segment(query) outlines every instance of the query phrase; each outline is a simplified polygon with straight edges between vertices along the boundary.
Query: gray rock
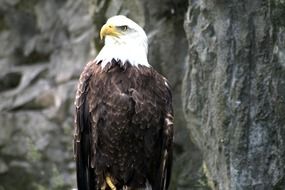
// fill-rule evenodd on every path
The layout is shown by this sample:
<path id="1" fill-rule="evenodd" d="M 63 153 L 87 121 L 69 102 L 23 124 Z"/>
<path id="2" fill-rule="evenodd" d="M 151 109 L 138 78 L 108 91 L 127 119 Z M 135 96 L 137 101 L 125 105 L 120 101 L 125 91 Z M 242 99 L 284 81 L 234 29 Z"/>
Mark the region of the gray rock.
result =
<path id="1" fill-rule="evenodd" d="M 256 0 L 247 2 L 233 1 L 179 0 L 175 1 L 167 0 L 158 1 L 142 0 L 111 1 L 101 0 L 52 0 L 48 1 L 34 0 L 0 0 L 0 165 L 1 189 L 70 189 L 75 186 L 75 168 L 72 149 L 73 119 L 75 89 L 80 72 L 88 60 L 93 59 L 103 44 L 99 37 L 99 30 L 108 17 L 118 14 L 125 14 L 143 26 L 149 36 L 149 60 L 151 65 L 168 78 L 172 86 L 175 115 L 175 136 L 173 174 L 170 189 L 185 190 L 232 189 L 285 189 L 284 164 L 285 141 L 284 114 L 285 110 L 284 97 L 285 92 L 284 83 L 285 43 L 284 0 L 274 0 L 267 3 Z"/>
<path id="2" fill-rule="evenodd" d="M 183 106 L 189 129 L 195 142 L 203 153 L 206 173 L 210 184 L 213 189 L 233 190 L 246 189 L 285 189 L 284 166 L 284 152 L 285 148 L 284 139 L 285 130 L 284 115 L 284 97 L 283 86 L 285 79 L 282 56 L 279 56 L 284 49 L 279 47 L 284 45 L 284 23 L 278 21 L 284 13 L 284 4 L 277 1 L 271 4 L 265 4 L 257 0 L 248 2 L 228 1 L 202 1 L 189 1 L 189 6 L 185 21 L 185 29 L 189 44 L 189 54 L 183 86 Z M 271 13 L 278 11 L 278 17 Z"/>
<path id="3" fill-rule="evenodd" d="M 69 189 L 75 185 L 72 147 L 73 105 L 77 80 L 84 65 L 90 58 L 92 50 L 91 42 L 94 35 L 91 17 L 88 11 L 87 3 L 83 1 L 70 0 L 56 1 L 19 0 L 7 1 L 2 0 L 0 8 L 0 40 L 1 44 L 0 51 L 0 118 L 0 154 L 1 188 L 10 190 L 17 189 Z"/>
<path id="4" fill-rule="evenodd" d="M 1 159 L 0 160 L 0 174 L 3 174 L 8 171 L 8 167 L 6 163 Z"/>

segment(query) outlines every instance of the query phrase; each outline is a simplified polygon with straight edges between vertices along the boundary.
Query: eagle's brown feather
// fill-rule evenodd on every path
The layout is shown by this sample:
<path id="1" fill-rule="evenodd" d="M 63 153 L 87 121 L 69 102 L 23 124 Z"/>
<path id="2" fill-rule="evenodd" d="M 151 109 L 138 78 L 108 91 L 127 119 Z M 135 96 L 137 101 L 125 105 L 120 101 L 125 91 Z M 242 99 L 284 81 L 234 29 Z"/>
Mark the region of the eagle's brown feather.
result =
<path id="1" fill-rule="evenodd" d="M 166 190 L 170 179 L 172 156 L 173 121 L 172 100 L 171 93 L 165 79 L 151 67 L 140 66 L 136 67 L 128 63 L 122 63 L 119 61 L 113 60 L 102 69 L 100 63 L 90 62 L 85 68 L 81 75 L 76 95 L 75 134 L 74 142 L 77 167 L 77 172 L 78 186 L 79 190 L 96 190 L 103 186 L 105 179 L 107 175 L 111 176 L 113 182 L 118 190 L 125 188 L 132 190 L 145 187 L 147 183 L 151 184 L 152 190 Z"/>

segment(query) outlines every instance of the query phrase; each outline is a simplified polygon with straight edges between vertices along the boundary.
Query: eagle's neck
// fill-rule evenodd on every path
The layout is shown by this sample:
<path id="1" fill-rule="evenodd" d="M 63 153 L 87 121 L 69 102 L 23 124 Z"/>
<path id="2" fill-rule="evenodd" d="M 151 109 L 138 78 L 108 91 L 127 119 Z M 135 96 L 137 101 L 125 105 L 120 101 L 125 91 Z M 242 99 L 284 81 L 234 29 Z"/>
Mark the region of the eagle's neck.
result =
<path id="1" fill-rule="evenodd" d="M 133 66 L 137 66 L 141 65 L 143 66 L 150 67 L 150 66 L 147 59 L 147 43 L 140 43 L 136 42 L 132 43 L 124 43 L 116 41 L 112 41 L 107 39 L 106 38 L 105 45 L 102 49 L 97 56 L 95 60 L 96 63 L 100 63 L 103 69 L 110 61 L 111 63 L 112 59 L 114 59 L 124 64 L 128 62 Z"/>

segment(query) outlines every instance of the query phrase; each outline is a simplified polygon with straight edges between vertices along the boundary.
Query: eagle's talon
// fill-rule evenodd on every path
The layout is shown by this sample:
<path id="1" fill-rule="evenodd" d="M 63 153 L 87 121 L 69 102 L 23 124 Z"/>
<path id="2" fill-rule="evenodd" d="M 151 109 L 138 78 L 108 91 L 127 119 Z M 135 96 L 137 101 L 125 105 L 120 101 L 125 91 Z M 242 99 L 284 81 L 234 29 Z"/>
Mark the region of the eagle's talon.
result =
<path id="1" fill-rule="evenodd" d="M 111 189 L 112 190 L 116 190 L 116 188 L 111 179 L 108 175 L 106 178 L 106 182 Z"/>

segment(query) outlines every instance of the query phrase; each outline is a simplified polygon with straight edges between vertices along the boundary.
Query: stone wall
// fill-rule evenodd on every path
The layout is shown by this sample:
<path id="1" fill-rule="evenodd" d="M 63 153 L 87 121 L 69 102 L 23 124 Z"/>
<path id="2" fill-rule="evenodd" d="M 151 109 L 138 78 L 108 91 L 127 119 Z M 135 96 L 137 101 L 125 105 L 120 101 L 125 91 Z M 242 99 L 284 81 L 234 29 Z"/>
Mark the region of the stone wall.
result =
<path id="1" fill-rule="evenodd" d="M 85 1 L 69 0 L 58 1 L 54 0 L 45 1 L 35 0 L 1 0 L 0 5 L 0 112 L 0 190 L 37 189 L 68 189 L 75 184 L 74 162 L 72 150 L 73 118 L 73 104 L 75 90 L 78 78 L 83 66 L 91 56 L 91 42 L 94 36 L 94 30 L 91 17 L 88 11 L 88 5 Z"/>
<path id="2" fill-rule="evenodd" d="M 171 190 L 199 190 L 218 189 L 222 190 L 257 189 L 284 189 L 285 127 L 285 76 L 284 72 L 285 54 L 285 5 L 282 0 L 264 1 L 260 0 L 244 1 L 233 0 L 229 1 L 216 0 L 66 0 L 0 0 L 0 190 L 12 190 L 25 189 L 34 190 L 57 189 L 70 189 L 75 187 L 75 167 L 72 150 L 74 99 L 76 86 L 79 75 L 86 62 L 95 57 L 103 44 L 99 37 L 100 28 L 110 16 L 121 14 L 127 15 L 144 27 L 149 38 L 149 61 L 156 69 L 168 78 L 172 86 L 175 115 L 175 127 L 174 160 Z"/>
<path id="3" fill-rule="evenodd" d="M 186 71 L 182 88 L 183 106 L 188 127 L 195 142 L 203 153 L 204 159 L 204 168 L 212 189 L 231 190 L 254 190 L 285 189 L 285 170 L 284 165 L 285 143 L 285 71 L 284 43 L 285 31 L 284 23 L 285 7 L 284 1 L 263 1 L 259 0 L 243 1 L 224 1 L 190 0 L 188 9 L 185 19 L 185 28 L 189 45 L 189 52 Z"/>

